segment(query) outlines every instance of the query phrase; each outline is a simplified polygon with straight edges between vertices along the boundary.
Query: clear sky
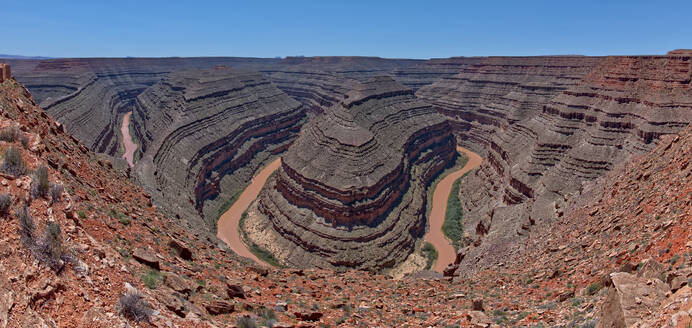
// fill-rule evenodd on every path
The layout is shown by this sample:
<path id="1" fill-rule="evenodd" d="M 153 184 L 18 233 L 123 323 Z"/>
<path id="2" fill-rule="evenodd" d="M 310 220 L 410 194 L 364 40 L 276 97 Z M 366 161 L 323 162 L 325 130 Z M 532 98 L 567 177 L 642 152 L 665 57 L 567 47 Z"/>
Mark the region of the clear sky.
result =
<path id="1" fill-rule="evenodd" d="M 662 54 L 675 48 L 692 48 L 692 0 L 682 1 L 573 1 L 563 0 L 541 1 L 405 1 L 334 1 L 330 0 L 314 1 L 286 0 L 282 1 L 179 1 L 117 0 L 63 1 L 3 0 L 0 6 L 0 53 L 21 55 L 67 57 L 182 56 L 251 56 L 256 57 L 338 55 L 354 55 L 402 58 L 420 58 L 462 56 L 578 54 L 591 55 L 636 54 Z"/>

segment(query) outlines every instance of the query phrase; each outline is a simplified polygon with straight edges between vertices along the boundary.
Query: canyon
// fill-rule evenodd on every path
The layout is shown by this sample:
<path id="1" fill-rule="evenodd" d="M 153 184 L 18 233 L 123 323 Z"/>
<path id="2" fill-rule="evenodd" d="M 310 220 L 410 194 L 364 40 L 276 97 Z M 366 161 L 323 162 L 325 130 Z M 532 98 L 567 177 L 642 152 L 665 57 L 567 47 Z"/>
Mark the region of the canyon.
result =
<path id="1" fill-rule="evenodd" d="M 264 269 L 280 282 L 271 284 L 260 278 L 243 281 L 260 291 L 275 290 L 307 272 L 315 278 L 310 288 L 350 294 L 346 289 L 333 289 L 333 281 L 350 282 L 362 295 L 364 312 L 402 312 L 397 306 L 376 301 L 395 294 L 418 306 L 409 313 L 439 313 L 409 320 L 424 325 L 467 323 L 486 327 L 503 321 L 487 308 L 514 313 L 514 324 L 569 324 L 569 320 L 633 323 L 638 320 L 653 322 L 689 322 L 689 315 L 670 311 L 673 304 L 687 314 L 690 271 L 690 123 L 692 119 L 692 53 L 681 50 L 658 56 L 616 56 L 460 57 L 425 60 L 384 59 L 367 57 L 193 58 L 8 60 L 14 77 L 28 89 L 16 87 L 7 67 L 4 107 L 5 118 L 23 126 L 23 133 L 42 127 L 30 141 L 45 145 L 44 136 L 54 145 L 23 152 L 35 162 L 45 160 L 57 176 L 78 188 L 66 175 L 87 169 L 91 193 L 70 194 L 81 203 L 96 199 L 138 217 L 154 217 L 156 223 L 136 222 L 129 228 L 106 213 L 89 216 L 90 223 L 117 234 L 128 228 L 164 236 L 196 245 L 195 251 L 215 253 L 195 260 L 210 264 L 219 255 L 229 267 L 201 272 L 169 259 L 184 275 L 199 276 L 222 270 L 236 279 L 261 259 L 248 248 L 270 253 L 283 268 Z M 421 248 L 426 235 L 440 241 L 439 212 L 426 200 L 436 178 L 454 164 L 458 145 L 478 154 L 477 169 L 448 176 L 445 185 L 461 178 L 458 197 L 463 209 L 461 248 L 455 254 L 438 242 L 439 260 L 426 272 Z M 668 263 L 654 279 L 656 292 L 642 305 L 633 301 L 628 306 L 657 314 L 637 318 L 610 300 L 637 292 L 639 270 L 658 262 Z M 107 198 L 98 172 L 102 169 L 127 188 L 127 194 Z M 205 307 L 198 315 L 209 318 L 218 308 L 193 293 L 180 301 Z M 66 223 L 81 221 L 77 214 L 58 208 Z M 255 303 L 279 301 L 261 292 L 250 297 Z M 339 307 L 324 311 L 324 322 L 334 322 Z M 402 280 L 389 279 L 401 266 L 410 268 Z M 370 320 L 392 326 L 402 322 L 390 317 Z M 86 159 L 77 167 L 60 153 Z M 121 209 L 118 198 L 142 199 Z M 164 304 L 165 293 L 152 290 L 149 295 Z M 41 203 L 31 212 L 42 217 L 47 205 Z M 15 110 L 32 115 L 19 120 Z M 164 258 L 169 252 L 151 244 Z M 5 189 L 18 193 L 14 181 Z M 590 291 L 597 283 L 602 293 Z M 368 320 L 349 317 L 352 323 Z M 150 204 L 144 214 L 140 204 Z M 399 294 L 397 284 L 408 291 Z"/>

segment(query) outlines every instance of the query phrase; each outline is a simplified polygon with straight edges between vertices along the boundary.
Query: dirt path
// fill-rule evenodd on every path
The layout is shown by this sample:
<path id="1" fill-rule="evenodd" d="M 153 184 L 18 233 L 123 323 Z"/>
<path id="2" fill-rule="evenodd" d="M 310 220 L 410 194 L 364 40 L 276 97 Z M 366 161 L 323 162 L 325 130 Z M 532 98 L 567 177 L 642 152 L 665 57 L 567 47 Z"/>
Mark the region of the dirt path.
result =
<path id="1" fill-rule="evenodd" d="M 249 185 L 240 195 L 234 204 L 220 217 L 218 222 L 217 237 L 227 243 L 235 253 L 243 257 L 249 258 L 261 265 L 267 266 L 269 265 L 260 260 L 252 253 L 242 241 L 240 236 L 239 227 L 240 218 L 245 211 L 258 196 L 266 181 L 272 173 L 280 167 L 281 163 L 281 159 L 277 158 L 254 176 Z"/>
<path id="2" fill-rule="evenodd" d="M 124 115 L 122 122 L 121 131 L 123 144 L 125 148 L 125 153 L 124 151 L 123 157 L 127 162 L 130 167 L 133 167 L 133 157 L 134 153 L 138 146 L 133 140 L 130 134 L 129 126 L 130 122 L 130 117 L 133 112 L 129 112 Z"/>
<path id="3" fill-rule="evenodd" d="M 438 253 L 438 258 L 433 267 L 434 271 L 442 272 L 446 266 L 455 260 L 456 254 L 450 241 L 446 237 L 441 229 L 445 218 L 448 199 L 453 183 L 467 172 L 479 166 L 483 159 L 478 155 L 467 149 L 457 146 L 457 150 L 464 153 L 468 156 L 469 160 L 462 169 L 452 172 L 441 180 L 437 185 L 433 195 L 433 202 L 430 217 L 430 227 L 429 232 L 425 235 L 425 240 L 429 242 L 434 246 Z"/>

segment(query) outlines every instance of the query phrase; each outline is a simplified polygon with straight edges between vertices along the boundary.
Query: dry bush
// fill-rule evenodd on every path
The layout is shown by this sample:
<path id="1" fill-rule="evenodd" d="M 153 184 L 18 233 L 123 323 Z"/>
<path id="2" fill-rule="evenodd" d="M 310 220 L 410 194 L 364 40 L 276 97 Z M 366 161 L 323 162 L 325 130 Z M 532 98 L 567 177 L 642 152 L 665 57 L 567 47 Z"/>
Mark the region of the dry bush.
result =
<path id="1" fill-rule="evenodd" d="M 0 215 L 4 215 L 7 214 L 12 203 L 12 198 L 10 194 L 8 193 L 4 193 L 6 194 L 0 194 Z"/>
<path id="2" fill-rule="evenodd" d="M 53 204 L 60 201 L 62 195 L 64 190 L 63 184 L 51 183 L 50 186 L 51 204 Z"/>
<path id="3" fill-rule="evenodd" d="M 34 178 L 31 184 L 31 193 L 33 198 L 36 199 L 40 197 L 47 197 L 49 193 L 50 189 L 50 184 L 48 176 L 48 168 L 42 165 L 36 169 L 34 174 Z"/>
<path id="4" fill-rule="evenodd" d="M 23 160 L 19 151 L 15 147 L 9 146 L 3 153 L 3 160 L 2 164 L 0 168 L 4 173 L 9 174 L 14 176 L 18 176 L 24 174 L 26 169 L 26 166 Z"/>
<path id="5" fill-rule="evenodd" d="M 129 291 L 120 296 L 117 306 L 118 313 L 135 322 L 149 322 L 153 311 L 148 303 L 144 299 L 141 293 L 137 291 Z"/>

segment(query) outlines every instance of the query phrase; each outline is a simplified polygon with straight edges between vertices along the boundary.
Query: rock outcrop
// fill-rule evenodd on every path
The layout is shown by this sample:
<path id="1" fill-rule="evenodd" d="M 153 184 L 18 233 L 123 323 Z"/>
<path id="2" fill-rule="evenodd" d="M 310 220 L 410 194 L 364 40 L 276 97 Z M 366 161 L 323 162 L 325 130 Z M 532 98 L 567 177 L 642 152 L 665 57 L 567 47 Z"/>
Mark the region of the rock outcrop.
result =
<path id="1" fill-rule="evenodd" d="M 275 255 L 292 266 L 309 267 L 382 269 L 403 261 L 425 229 L 425 189 L 430 180 L 453 161 L 455 144 L 446 122 L 431 106 L 415 98 L 412 90 L 401 86 L 388 77 L 378 77 L 363 83 L 347 95 L 347 99 L 332 107 L 323 115 L 306 125 L 298 138 L 283 157 L 282 166 L 274 177 L 269 180 L 258 201 L 254 222 L 268 229 L 259 236 L 250 233 L 250 238 L 270 250 L 276 250 Z"/>
<path id="2" fill-rule="evenodd" d="M 172 73 L 137 97 L 133 106 L 132 129 L 141 147 L 134 170 L 138 180 L 154 194 L 154 200 L 173 213 L 189 220 L 195 217 L 203 217 L 208 227 L 214 227 L 222 206 L 245 186 L 258 168 L 273 156 L 283 151 L 297 134 L 305 119 L 305 115 L 302 105 L 278 89 L 264 76 L 255 72 L 224 68 L 184 71 Z"/>
<path id="3" fill-rule="evenodd" d="M 0 64 L 0 83 L 1 83 L 12 78 L 10 65 L 6 64 Z"/>

